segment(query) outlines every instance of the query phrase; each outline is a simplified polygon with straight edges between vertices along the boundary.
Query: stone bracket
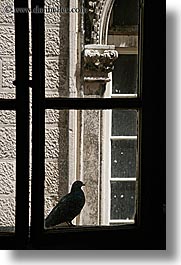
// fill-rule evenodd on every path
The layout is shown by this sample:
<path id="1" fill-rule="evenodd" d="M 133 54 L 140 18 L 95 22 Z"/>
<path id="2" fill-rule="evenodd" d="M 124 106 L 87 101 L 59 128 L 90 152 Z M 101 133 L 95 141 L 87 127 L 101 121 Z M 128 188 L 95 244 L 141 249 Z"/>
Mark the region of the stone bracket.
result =
<path id="1" fill-rule="evenodd" d="M 106 83 L 110 81 L 109 75 L 108 74 L 113 71 L 114 65 L 115 60 L 118 58 L 118 53 L 115 49 L 115 45 L 102 45 L 93 44 L 89 45 L 85 45 L 84 54 L 84 70 L 85 94 L 94 94 L 92 95 L 102 94 L 103 88 L 104 87 Z M 91 91 L 90 92 L 90 87 L 92 87 Z"/>

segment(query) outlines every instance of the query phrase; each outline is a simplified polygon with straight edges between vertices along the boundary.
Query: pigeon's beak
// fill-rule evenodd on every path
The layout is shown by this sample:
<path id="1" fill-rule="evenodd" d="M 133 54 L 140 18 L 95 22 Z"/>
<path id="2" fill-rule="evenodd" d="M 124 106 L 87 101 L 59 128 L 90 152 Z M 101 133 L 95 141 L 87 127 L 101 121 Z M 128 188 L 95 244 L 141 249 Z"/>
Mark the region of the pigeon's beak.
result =
<path id="1" fill-rule="evenodd" d="M 84 182 L 83 184 L 82 182 L 82 186 L 85 186 Z"/>

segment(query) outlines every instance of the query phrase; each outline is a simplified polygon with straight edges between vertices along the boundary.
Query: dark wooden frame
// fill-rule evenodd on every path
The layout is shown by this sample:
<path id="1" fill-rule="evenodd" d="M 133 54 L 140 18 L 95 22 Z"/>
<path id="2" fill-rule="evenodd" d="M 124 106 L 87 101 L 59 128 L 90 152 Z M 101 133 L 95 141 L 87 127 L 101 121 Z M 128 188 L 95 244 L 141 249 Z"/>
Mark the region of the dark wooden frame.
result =
<path id="1" fill-rule="evenodd" d="M 27 245 L 28 241 L 29 227 L 29 158 L 29 44 L 29 24 L 28 13 L 15 13 L 15 49 L 16 71 L 16 99 L 8 100 L 10 99 L 0 99 L 0 109 L 16 110 L 16 206 L 15 229 L 15 233 L 4 233 L 0 234 L 0 245 L 2 249 L 23 248 Z M 14 0 L 14 8 L 28 8 L 28 0 Z"/>
<path id="2" fill-rule="evenodd" d="M 28 116 L 29 112 L 28 67 L 28 14 L 16 14 L 16 100 L 0 100 L 0 109 L 16 109 L 17 115 L 17 151 L 16 204 L 16 229 L 14 235 L 8 234 L 0 235 L 0 245 L 2 249 L 136 249 L 166 249 L 166 230 L 165 215 L 163 209 L 165 202 L 165 113 L 165 74 L 164 70 L 165 62 L 165 19 L 164 15 L 165 9 L 165 1 L 158 1 L 156 8 L 154 1 L 145 1 L 144 14 L 143 50 L 142 67 L 142 98 L 130 100 L 122 99 L 57 99 L 45 98 L 45 83 L 44 69 L 45 65 L 44 42 L 44 14 L 32 14 L 32 42 L 33 64 L 32 97 L 32 138 L 32 183 L 31 212 L 31 227 L 30 234 L 28 233 L 29 195 L 29 129 Z M 45 231 L 43 227 L 44 217 L 44 146 L 45 108 L 62 109 L 98 109 L 125 108 L 125 107 L 141 109 L 142 115 L 141 142 L 141 157 L 140 208 L 135 225 L 108 227 L 83 227 L 49 230 Z M 15 0 L 15 6 L 27 7 L 27 0 Z M 39 4 L 39 8 L 44 6 L 44 0 L 32 0 L 32 8 Z M 150 36 L 160 35 L 159 47 L 154 47 L 154 42 Z"/>

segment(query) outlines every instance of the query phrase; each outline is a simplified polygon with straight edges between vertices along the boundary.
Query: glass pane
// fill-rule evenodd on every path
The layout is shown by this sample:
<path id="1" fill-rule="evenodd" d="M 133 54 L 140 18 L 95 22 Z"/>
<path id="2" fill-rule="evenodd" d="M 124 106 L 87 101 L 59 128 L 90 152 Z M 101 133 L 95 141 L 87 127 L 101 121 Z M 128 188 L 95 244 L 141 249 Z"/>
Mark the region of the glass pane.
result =
<path id="1" fill-rule="evenodd" d="M 113 10 L 114 14 L 113 19 L 113 24 L 117 26 L 123 26 L 134 25 L 138 25 L 139 19 L 139 0 L 132 0 L 126 1 L 128 0 L 119 1 L 121 0 L 116 0 L 114 6 Z"/>
<path id="2" fill-rule="evenodd" d="M 137 65 L 137 56 L 130 55 L 129 59 L 122 58 L 121 63 L 121 71 L 114 46 L 120 54 L 120 49 L 128 48 L 127 54 L 132 48 L 136 54 L 138 51 L 138 0 L 124 1 L 115 1 L 110 21 L 109 36 L 105 36 L 100 31 L 100 21 L 104 20 L 103 16 L 97 19 L 97 13 L 106 14 L 106 7 L 100 6 L 98 2 L 94 1 L 85 1 L 85 7 L 88 9 L 81 9 L 79 1 L 70 1 L 64 0 L 60 1 L 46 0 L 45 3 L 45 75 L 46 97 L 104 97 L 106 93 L 106 86 L 111 82 L 110 78 L 114 63 L 115 66 L 113 93 L 130 94 L 136 93 Z M 124 28 L 123 32 L 111 30 L 113 25 Z M 106 43 L 109 45 L 101 45 L 98 43 Z M 98 39 L 103 37 L 106 41 Z M 80 23 L 80 18 L 83 23 Z"/>
<path id="3" fill-rule="evenodd" d="M 45 119 L 46 123 L 45 138 L 45 180 L 46 178 L 45 185 L 45 214 L 47 215 L 48 211 L 58 202 L 59 198 L 63 196 L 64 194 L 68 192 L 68 111 L 50 110 L 46 110 L 46 114 Z"/>
<path id="4" fill-rule="evenodd" d="M 100 148 L 102 148 L 102 144 L 100 140 L 101 111 L 97 110 L 84 110 L 80 111 L 72 110 L 68 111 L 64 110 L 46 110 L 46 120 L 45 143 L 45 219 L 53 208 L 63 196 L 70 192 L 72 184 L 77 180 L 83 181 L 86 185 L 81 189 L 84 191 L 86 199 L 86 203 L 78 217 L 73 219 L 73 223 L 77 225 L 99 225 L 99 194 L 100 190 L 99 181 L 101 171 L 100 170 Z M 59 225 L 67 226 L 66 222 L 64 222 Z"/>
<path id="5" fill-rule="evenodd" d="M 14 88 L 13 82 L 15 79 L 15 36 L 14 11 L 13 13 L 14 4 L 12 0 L 8 1 L 9 2 L 2 0 L 4 1 L 0 1 L 0 98 L 4 98 L 9 99 L 15 98 L 15 86 Z"/>
<path id="6" fill-rule="evenodd" d="M 137 140 L 112 140 L 111 143 L 111 177 L 114 178 L 135 178 L 136 176 L 136 164 L 137 144 Z"/>
<path id="7" fill-rule="evenodd" d="M 82 189 L 85 196 L 85 204 L 80 213 L 71 220 L 73 224 L 79 226 L 106 225 L 110 225 L 109 215 L 111 204 L 112 196 L 109 189 L 111 177 L 136 178 L 136 152 L 137 140 L 112 140 L 112 145 L 109 145 L 110 137 L 108 134 L 109 129 L 107 123 L 113 110 L 59 110 L 47 109 L 45 115 L 46 119 L 45 138 L 45 203 L 44 207 L 45 221 L 45 227 L 51 229 L 52 224 L 48 218 L 54 208 L 62 198 L 65 195 L 71 191 L 72 184 L 78 180 L 82 181 L 85 185 Z M 56 225 L 60 226 L 69 227 L 65 220 Z M 131 212 L 132 208 L 125 211 Z M 129 182 L 125 178 L 125 183 Z M 134 189 L 132 194 L 135 196 Z M 110 162 L 110 154 L 112 158 Z M 127 206 L 132 207 L 128 203 Z M 112 126 L 110 122 L 109 126 Z"/>
<path id="8" fill-rule="evenodd" d="M 137 111 L 131 110 L 120 110 L 114 109 L 116 110 L 112 110 L 112 135 L 115 136 L 132 136 L 137 135 Z"/>
<path id="9" fill-rule="evenodd" d="M 16 163 L 16 128 L 15 121 L 16 123 L 15 111 L 4 110 L 0 110 L 0 231 L 14 231 L 15 221 L 15 191 L 16 169 L 15 170 Z"/>
<path id="10" fill-rule="evenodd" d="M 69 97 L 69 36 L 69 14 L 60 10 L 60 8 L 68 8 L 70 2 L 66 0 L 57 1 L 51 0 L 46 0 L 45 3 L 45 87 L 46 97 Z"/>
<path id="11" fill-rule="evenodd" d="M 113 77 L 113 82 L 112 93 L 115 94 L 136 94 L 137 92 L 137 88 L 138 68 L 138 60 L 137 55 L 119 55 L 119 57 L 116 61 L 114 66 Z"/>
<path id="12" fill-rule="evenodd" d="M 134 220 L 135 212 L 135 193 L 136 183 L 134 182 L 125 182 L 111 181 L 111 219 L 117 219 Z"/>

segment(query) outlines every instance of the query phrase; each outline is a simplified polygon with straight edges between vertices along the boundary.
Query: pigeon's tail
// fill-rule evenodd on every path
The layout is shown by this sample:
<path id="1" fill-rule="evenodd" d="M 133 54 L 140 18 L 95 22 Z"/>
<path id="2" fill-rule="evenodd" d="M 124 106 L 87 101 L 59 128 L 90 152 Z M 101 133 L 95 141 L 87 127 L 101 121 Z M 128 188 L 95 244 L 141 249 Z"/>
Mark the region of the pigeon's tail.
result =
<path id="1" fill-rule="evenodd" d="M 48 228 L 52 226 L 51 221 L 48 217 L 45 219 L 45 228 Z"/>
<path id="2" fill-rule="evenodd" d="M 45 228 L 48 228 L 53 226 L 57 224 L 57 223 L 51 215 L 48 215 L 46 219 L 45 220 Z"/>
<path id="3" fill-rule="evenodd" d="M 45 221 L 45 226 L 46 228 L 51 227 L 52 227 L 65 221 L 64 215 L 62 213 L 61 208 L 59 204 L 56 204 L 58 205 L 53 208 L 53 209 L 46 218 Z"/>

